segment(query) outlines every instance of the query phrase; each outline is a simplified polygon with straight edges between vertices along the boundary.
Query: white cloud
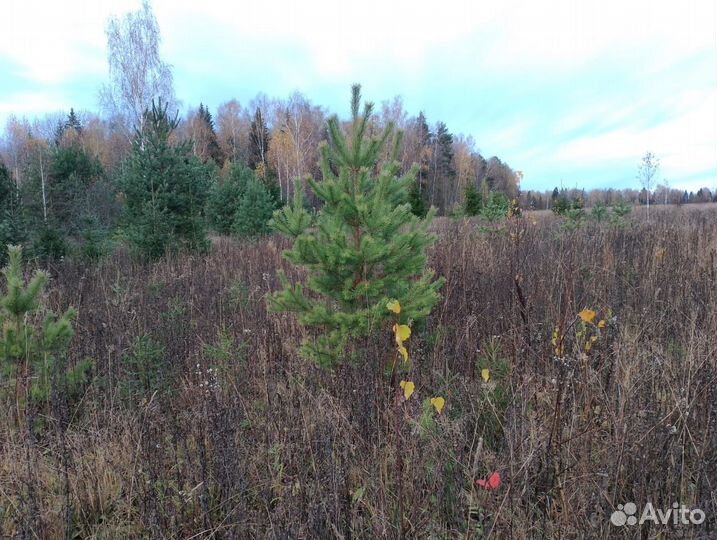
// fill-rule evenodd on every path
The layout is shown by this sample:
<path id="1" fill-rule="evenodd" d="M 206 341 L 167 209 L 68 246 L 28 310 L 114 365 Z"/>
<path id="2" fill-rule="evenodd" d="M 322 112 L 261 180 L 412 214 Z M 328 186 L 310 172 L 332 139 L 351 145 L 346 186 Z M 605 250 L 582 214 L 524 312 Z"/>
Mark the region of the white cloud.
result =
<path id="1" fill-rule="evenodd" d="M 471 131 L 466 118 L 474 119 L 478 146 L 526 172 L 526 177 L 554 169 L 619 166 L 636 161 L 648 149 L 661 156 L 665 176 L 676 179 L 707 170 L 717 171 L 717 74 L 704 72 L 717 58 L 717 1 L 695 0 L 680 3 L 651 0 L 506 0 L 486 3 L 467 0 L 432 2 L 369 0 L 359 5 L 321 0 L 257 2 L 174 0 L 152 1 L 162 32 L 164 58 L 184 74 L 184 81 L 209 88 L 217 79 L 273 94 L 291 91 L 279 85 L 315 90 L 357 80 L 391 89 L 389 95 L 374 96 L 380 100 L 401 93 L 418 105 L 460 131 Z M 0 19 L 0 62 L 18 67 L 20 76 L 33 83 L 19 96 L 17 87 L 0 92 L 0 115 L 39 113 L 65 106 L 61 89 L 86 76 L 102 77 L 106 69 L 104 29 L 108 16 L 139 8 L 140 0 L 9 0 Z M 545 114 L 540 92 L 552 83 L 562 99 Z M 582 77 L 596 73 L 594 91 L 572 87 L 571 77 Z M 483 91 L 482 100 L 467 106 L 465 97 Z M 707 55 L 697 67 L 688 65 L 698 54 Z M 256 82 L 256 69 L 266 72 L 260 87 Z M 511 109 L 520 109 L 524 116 L 511 116 Z M 499 100 L 503 109 L 493 110 Z"/>
<path id="2" fill-rule="evenodd" d="M 105 68 L 104 37 L 105 22 L 110 14 L 124 11 L 138 3 L 127 0 L 118 2 L 82 0 L 60 2 L 37 0 L 10 0 L 8 5 L 3 5 L 3 15 L 0 19 L 0 56 L 19 66 L 24 77 L 41 84 L 56 84 L 78 75 L 103 72 Z"/>
<path id="3" fill-rule="evenodd" d="M 606 54 L 615 59 L 645 47 L 653 53 L 644 66 L 658 66 L 695 51 L 714 49 L 717 3 L 711 0 L 702 0 L 685 3 L 648 0 L 593 0 L 588 2 L 515 0 L 479 4 L 469 0 L 446 0 L 437 4 L 432 2 L 370 0 L 354 7 L 341 2 L 320 0 L 237 3 L 233 0 L 154 0 L 154 6 L 168 50 L 186 50 L 187 44 L 207 49 L 206 62 L 212 63 L 212 46 L 249 43 L 260 44 L 276 40 L 306 49 L 321 77 L 351 74 L 364 63 L 393 64 L 400 69 L 420 69 L 428 53 L 445 47 L 449 64 L 451 47 L 468 48 L 482 68 L 500 70 L 554 66 L 565 70 Z M 138 8 L 140 0 L 67 0 L 59 3 L 42 0 L 10 0 L 0 24 L 0 54 L 24 66 L 29 77 L 37 81 L 51 83 L 88 70 L 96 71 L 104 68 L 104 28 L 108 16 Z M 198 35 L 210 41 L 197 44 L 192 38 Z M 231 47 L 221 55 L 231 55 Z M 169 58 L 176 64 L 182 58 Z M 465 70 L 471 66 L 455 66 Z"/>
<path id="4" fill-rule="evenodd" d="M 636 116 L 626 111 L 618 111 L 618 117 L 625 118 L 624 127 L 584 134 L 566 141 L 556 143 L 549 138 L 527 152 L 518 147 L 515 154 L 528 178 L 537 173 L 543 175 L 552 171 L 598 171 L 612 170 L 629 185 L 638 186 L 635 176 L 640 159 L 649 150 L 660 158 L 660 178 L 666 178 L 673 186 L 691 190 L 696 185 L 714 186 L 717 182 L 717 92 L 690 92 L 675 101 L 681 104 L 662 121 L 650 127 L 633 124 Z"/>
<path id="5" fill-rule="evenodd" d="M 704 121 L 707 119 L 717 119 L 717 94 L 713 92 L 689 92 L 693 97 L 691 108 L 676 112 L 675 116 L 651 128 L 622 128 L 595 135 L 578 138 L 561 145 L 555 158 L 562 161 L 589 164 L 596 164 L 602 161 L 617 161 L 633 158 L 649 150 L 662 156 L 678 170 L 680 164 L 684 165 L 689 163 L 699 168 L 707 168 L 717 163 L 717 122 Z"/>
<path id="6" fill-rule="evenodd" d="M 60 96 L 55 95 L 44 92 L 27 92 L 20 95 L 11 96 L 0 101 L 0 117 L 14 115 L 18 116 L 31 115 L 42 112 L 51 112 L 63 109 L 64 105 L 64 99 Z"/>

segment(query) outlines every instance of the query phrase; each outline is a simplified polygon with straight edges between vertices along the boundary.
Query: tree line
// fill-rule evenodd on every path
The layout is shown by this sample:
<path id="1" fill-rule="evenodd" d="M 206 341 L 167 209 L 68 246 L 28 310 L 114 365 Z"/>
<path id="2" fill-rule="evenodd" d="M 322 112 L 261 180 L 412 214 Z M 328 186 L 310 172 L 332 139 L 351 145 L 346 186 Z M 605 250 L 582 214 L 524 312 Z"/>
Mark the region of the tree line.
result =
<path id="1" fill-rule="evenodd" d="M 260 94 L 244 106 L 234 98 L 221 104 L 214 113 L 203 102 L 179 118 L 179 105 L 173 86 L 171 67 L 160 56 L 161 35 L 149 1 L 145 1 L 138 11 L 109 19 L 106 26 L 109 78 L 100 90 L 100 112 L 71 110 L 30 119 L 11 116 L 0 139 L 0 242 L 29 245 L 28 253 L 43 259 L 55 259 L 76 248 L 89 257 L 101 256 L 118 236 L 152 258 L 177 247 L 205 247 L 208 228 L 223 234 L 252 235 L 265 233 L 272 212 L 292 199 L 296 188 L 306 191 L 308 207 L 320 204 L 307 188 L 307 178 L 323 178 L 319 166 L 319 147 L 327 138 L 328 111 L 297 91 L 284 100 Z M 368 137 L 383 132 L 388 125 L 396 126 L 376 166 L 381 167 L 394 158 L 392 152 L 401 137 L 401 150 L 397 157 L 402 175 L 418 164 L 415 182 L 410 191 L 412 210 L 423 216 L 431 206 L 446 215 L 463 207 L 466 190 L 481 188 L 483 199 L 501 202 L 517 195 L 520 175 L 496 157 L 484 159 L 471 137 L 452 134 L 443 121 L 430 125 L 425 115 L 409 116 L 400 98 L 384 102 L 366 127 Z"/>
<path id="2" fill-rule="evenodd" d="M 112 237 L 128 238 L 145 253 L 154 256 L 176 244 L 205 245 L 207 228 L 223 234 L 251 235 L 265 233 L 271 212 L 292 200 L 296 188 L 306 191 L 308 207 L 320 204 L 307 188 L 307 178 L 321 179 L 319 148 L 327 138 L 328 110 L 297 91 L 284 100 L 259 94 L 245 105 L 233 98 L 219 105 L 214 113 L 202 102 L 179 118 L 179 102 L 174 93 L 171 68 L 160 56 L 161 31 L 148 0 L 135 12 L 109 19 L 106 26 L 109 78 L 100 91 L 100 112 L 77 111 L 49 114 L 32 119 L 10 116 L 0 139 L 0 243 L 26 243 L 37 257 L 58 258 L 74 247 L 93 258 L 105 252 Z M 410 116 L 399 96 L 382 103 L 365 127 L 369 137 L 383 132 L 388 125 L 395 126 L 376 167 L 382 167 L 395 156 L 402 175 L 416 165 L 415 181 L 407 193 L 414 213 L 422 216 L 433 206 L 440 215 L 482 215 L 489 218 L 504 216 L 511 205 L 539 209 L 577 202 L 590 206 L 595 201 L 610 204 L 617 200 L 681 203 L 707 201 L 714 197 L 706 188 L 693 195 L 664 188 L 635 190 L 520 192 L 521 174 L 497 157 L 484 158 L 472 137 L 452 133 L 443 121 L 431 123 L 423 112 Z M 400 153 L 392 154 L 400 139 Z"/>
<path id="3" fill-rule="evenodd" d="M 621 189 L 609 188 L 588 190 L 576 188 L 560 188 L 556 187 L 552 190 L 539 191 L 533 190 L 525 190 L 520 192 L 519 197 L 520 206 L 525 209 L 538 210 L 557 209 L 559 214 L 562 207 L 567 206 L 593 207 L 597 205 L 612 206 L 619 203 L 626 203 L 632 205 L 653 205 L 678 205 L 717 202 L 717 191 L 713 191 L 706 187 L 690 191 L 668 187 L 670 184 L 662 183 L 649 193 L 646 189 L 625 188 Z"/>

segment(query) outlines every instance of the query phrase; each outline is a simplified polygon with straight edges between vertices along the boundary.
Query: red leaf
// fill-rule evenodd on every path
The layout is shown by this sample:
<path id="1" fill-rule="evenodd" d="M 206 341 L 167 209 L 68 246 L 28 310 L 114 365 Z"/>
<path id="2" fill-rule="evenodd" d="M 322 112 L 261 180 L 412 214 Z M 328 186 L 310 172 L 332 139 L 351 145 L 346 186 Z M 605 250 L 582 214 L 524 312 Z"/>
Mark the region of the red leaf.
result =
<path id="1" fill-rule="evenodd" d="M 481 479 L 477 480 L 477 484 L 481 487 L 486 489 L 493 490 L 499 488 L 502 482 L 499 472 L 493 472 L 490 477 L 486 480 Z"/>

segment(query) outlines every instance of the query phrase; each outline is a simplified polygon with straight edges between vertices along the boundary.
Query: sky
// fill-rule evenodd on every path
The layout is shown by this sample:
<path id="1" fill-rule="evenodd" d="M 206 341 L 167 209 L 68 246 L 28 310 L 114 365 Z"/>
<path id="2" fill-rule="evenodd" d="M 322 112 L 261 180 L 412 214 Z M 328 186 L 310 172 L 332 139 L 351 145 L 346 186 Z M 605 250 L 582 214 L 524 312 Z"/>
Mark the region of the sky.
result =
<path id="1" fill-rule="evenodd" d="M 351 83 L 361 82 L 364 97 L 378 103 L 400 95 L 409 114 L 424 111 L 430 123 L 444 121 L 452 133 L 472 135 L 484 157 L 497 156 L 524 175 L 522 189 L 640 187 L 636 173 L 642 156 L 649 150 L 660 158 L 659 180 L 679 189 L 717 188 L 717 2 L 713 0 L 568 0 L 421 1 L 375 0 L 353 3 L 319 0 L 257 2 L 206 0 L 154 0 L 153 7 L 162 33 L 162 58 L 172 65 L 176 95 L 187 107 L 207 103 L 213 111 L 220 103 L 235 98 L 245 105 L 260 92 L 285 99 L 295 90 L 341 116 L 348 116 Z M 11 114 L 29 117 L 74 109 L 99 110 L 98 91 L 107 78 L 105 29 L 107 17 L 138 9 L 141 0 L 4 0 L 0 26 L 0 127 Z"/>

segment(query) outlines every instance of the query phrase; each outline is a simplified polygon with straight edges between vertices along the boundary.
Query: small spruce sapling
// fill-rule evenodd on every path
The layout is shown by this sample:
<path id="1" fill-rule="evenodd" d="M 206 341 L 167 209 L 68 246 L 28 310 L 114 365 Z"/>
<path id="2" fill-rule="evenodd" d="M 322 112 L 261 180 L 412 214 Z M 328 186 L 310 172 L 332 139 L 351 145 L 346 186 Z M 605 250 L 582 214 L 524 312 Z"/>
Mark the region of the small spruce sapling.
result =
<path id="1" fill-rule="evenodd" d="M 409 187 L 415 183 L 416 166 L 407 175 L 399 177 L 398 151 L 402 137 L 396 137 L 393 159 L 377 170 L 382 149 L 395 128 L 390 123 L 377 138 L 367 134 L 374 105 L 366 103 L 360 115 L 360 86 L 353 86 L 352 121 L 348 134 L 344 133 L 336 115 L 328 121 L 328 142 L 321 146 L 322 181 L 308 179 L 311 190 L 324 203 L 314 221 L 302 203 L 302 190 L 297 188 L 294 203 L 275 213 L 271 223 L 273 228 L 294 240 L 293 247 L 284 253 L 286 260 L 309 271 L 307 284 L 290 284 L 284 274 L 279 274 L 285 288 L 269 298 L 272 310 L 297 313 L 300 323 L 319 330 L 318 336 L 305 340 L 302 349 L 303 355 L 326 367 L 334 366 L 356 355 L 361 349 L 361 340 L 384 332 L 390 313 L 386 307 L 390 299 L 398 300 L 407 320 L 417 321 L 426 317 L 439 300 L 438 291 L 444 280 L 435 280 L 433 272 L 427 269 L 426 250 L 435 239 L 427 230 L 435 210 L 422 220 L 413 214 L 407 199 Z"/>

